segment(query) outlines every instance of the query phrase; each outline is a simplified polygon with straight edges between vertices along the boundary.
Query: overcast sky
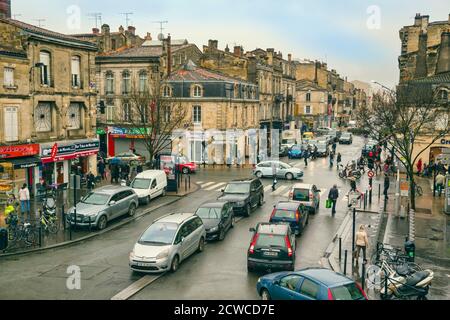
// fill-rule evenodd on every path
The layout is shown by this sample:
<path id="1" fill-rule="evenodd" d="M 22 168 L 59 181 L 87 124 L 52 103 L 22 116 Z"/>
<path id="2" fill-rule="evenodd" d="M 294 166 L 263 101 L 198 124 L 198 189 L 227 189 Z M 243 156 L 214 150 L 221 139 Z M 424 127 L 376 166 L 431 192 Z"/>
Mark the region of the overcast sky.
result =
<path id="1" fill-rule="evenodd" d="M 131 24 L 137 27 L 137 33 L 143 36 L 148 31 L 156 38 L 160 26 L 152 21 L 167 20 L 164 32 L 171 33 L 172 38 L 186 38 L 200 48 L 211 39 L 219 39 L 219 47 L 242 45 L 246 51 L 258 48 L 274 48 L 285 55 L 292 53 L 295 58 L 327 61 L 330 68 L 351 80 L 360 80 L 368 82 L 375 80 L 392 87 L 398 82 L 399 75 L 397 58 L 400 52 L 400 42 L 398 32 L 402 26 L 413 24 L 415 13 L 430 14 L 430 21 L 447 20 L 450 9 L 449 0 L 380 0 L 376 1 L 358 0 L 328 1 L 322 0 L 165 0 L 31 0 L 12 0 L 13 15 L 20 14 L 17 19 L 37 25 L 36 19 L 46 19 L 42 24 L 46 28 L 64 33 L 76 33 L 89 32 L 96 23 L 87 15 L 97 12 L 102 13 L 102 22 L 110 25 L 112 30 L 117 30 L 120 25 L 126 25 L 125 16 L 120 13 L 131 12 Z"/>

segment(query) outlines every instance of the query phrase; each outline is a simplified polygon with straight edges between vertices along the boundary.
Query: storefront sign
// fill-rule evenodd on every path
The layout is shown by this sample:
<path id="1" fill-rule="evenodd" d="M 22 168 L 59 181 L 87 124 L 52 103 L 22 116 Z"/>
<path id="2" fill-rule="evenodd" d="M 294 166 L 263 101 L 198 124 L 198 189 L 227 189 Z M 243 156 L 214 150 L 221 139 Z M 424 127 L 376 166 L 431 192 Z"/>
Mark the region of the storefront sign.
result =
<path id="1" fill-rule="evenodd" d="M 0 146 L 0 158 L 3 159 L 20 157 L 24 157 L 38 155 L 39 153 L 39 144 L 26 144 L 28 145 L 12 146 Z"/>
<path id="2" fill-rule="evenodd" d="M 145 138 L 151 134 L 150 128 L 124 128 L 114 127 L 110 127 L 109 126 L 108 131 L 111 137 L 116 138 L 124 138 L 137 139 L 141 139 Z"/>
<path id="3" fill-rule="evenodd" d="M 450 140 L 442 139 L 441 142 L 441 144 L 446 145 L 450 145 Z"/>
<path id="4" fill-rule="evenodd" d="M 97 128 L 96 133 L 98 135 L 102 135 L 106 134 L 106 130 L 102 128 Z"/>
<path id="5" fill-rule="evenodd" d="M 84 141 L 74 142 L 71 144 L 68 142 L 58 144 L 56 148 L 57 152 L 54 158 L 52 158 L 52 150 L 54 146 L 42 146 L 41 154 L 43 163 L 56 162 L 74 159 L 80 157 L 84 157 L 94 155 L 98 153 L 100 144 L 98 140 L 94 140 L 90 141 Z"/>
<path id="6" fill-rule="evenodd" d="M 161 170 L 165 171 L 166 175 L 167 175 L 169 180 L 174 180 L 176 179 L 175 172 L 175 157 L 171 156 L 162 156 L 164 155 L 160 156 L 160 160 Z"/>
<path id="7" fill-rule="evenodd" d="M 51 152 L 51 156 L 52 160 L 54 160 L 57 154 L 58 148 L 58 147 L 57 143 L 55 143 L 52 148 Z"/>
<path id="8" fill-rule="evenodd" d="M 408 197 L 409 195 L 409 182 L 405 180 L 402 180 L 400 183 L 400 195 L 404 197 Z"/>

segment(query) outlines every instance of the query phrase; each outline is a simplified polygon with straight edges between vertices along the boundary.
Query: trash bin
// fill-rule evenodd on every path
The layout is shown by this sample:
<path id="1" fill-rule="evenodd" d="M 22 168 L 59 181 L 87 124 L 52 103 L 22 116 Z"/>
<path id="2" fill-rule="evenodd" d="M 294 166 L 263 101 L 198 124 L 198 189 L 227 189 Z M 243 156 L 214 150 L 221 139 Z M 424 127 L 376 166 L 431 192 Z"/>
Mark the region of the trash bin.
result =
<path id="1" fill-rule="evenodd" d="M 0 251 L 1 251 L 5 250 L 8 246 L 8 233 L 7 229 L 3 228 L 0 228 Z"/>
<path id="2" fill-rule="evenodd" d="M 409 261 L 414 262 L 415 256 L 415 243 L 412 241 L 406 241 L 405 244 L 405 250 L 406 254 L 408 257 Z"/>

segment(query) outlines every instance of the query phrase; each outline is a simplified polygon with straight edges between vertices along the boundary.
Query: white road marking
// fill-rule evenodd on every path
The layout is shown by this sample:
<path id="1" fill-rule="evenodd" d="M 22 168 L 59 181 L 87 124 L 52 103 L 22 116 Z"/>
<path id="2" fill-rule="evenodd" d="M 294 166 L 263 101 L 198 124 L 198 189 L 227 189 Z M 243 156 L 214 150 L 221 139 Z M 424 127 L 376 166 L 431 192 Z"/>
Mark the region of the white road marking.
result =
<path id="1" fill-rule="evenodd" d="M 122 291 L 118 293 L 118 294 L 111 298 L 111 300 L 127 300 L 140 291 L 164 275 L 162 273 L 161 275 L 155 276 L 149 275 L 145 276 L 138 280 Z"/>
<path id="2" fill-rule="evenodd" d="M 202 185 L 201 186 L 202 190 L 203 189 L 216 183 L 217 182 L 210 182 L 206 183 Z"/>
<path id="3" fill-rule="evenodd" d="M 270 189 L 271 191 L 272 185 L 266 185 L 268 186 L 264 187 L 264 192 L 268 192 Z"/>
<path id="4" fill-rule="evenodd" d="M 271 194 L 277 196 L 282 194 L 284 192 L 290 187 L 288 186 L 282 186 L 280 187 L 274 192 Z"/>
<path id="5" fill-rule="evenodd" d="M 196 181 L 196 183 L 200 185 L 204 183 L 203 181 Z"/>
<path id="6" fill-rule="evenodd" d="M 205 189 L 207 191 L 211 191 L 213 190 L 220 191 L 222 186 L 223 186 L 227 183 L 221 182 L 223 183 L 218 183 L 212 186 Z"/>

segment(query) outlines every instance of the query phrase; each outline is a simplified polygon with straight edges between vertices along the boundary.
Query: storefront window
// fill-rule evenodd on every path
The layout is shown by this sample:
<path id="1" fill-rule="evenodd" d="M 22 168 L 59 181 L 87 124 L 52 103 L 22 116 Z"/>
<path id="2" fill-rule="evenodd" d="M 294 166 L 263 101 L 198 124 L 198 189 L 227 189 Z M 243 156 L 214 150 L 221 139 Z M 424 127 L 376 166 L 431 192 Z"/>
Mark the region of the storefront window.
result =
<path id="1" fill-rule="evenodd" d="M 49 185 L 53 184 L 54 180 L 54 175 L 55 163 L 46 163 L 48 164 L 44 164 L 42 168 L 42 178 L 45 183 L 45 184 Z"/>

